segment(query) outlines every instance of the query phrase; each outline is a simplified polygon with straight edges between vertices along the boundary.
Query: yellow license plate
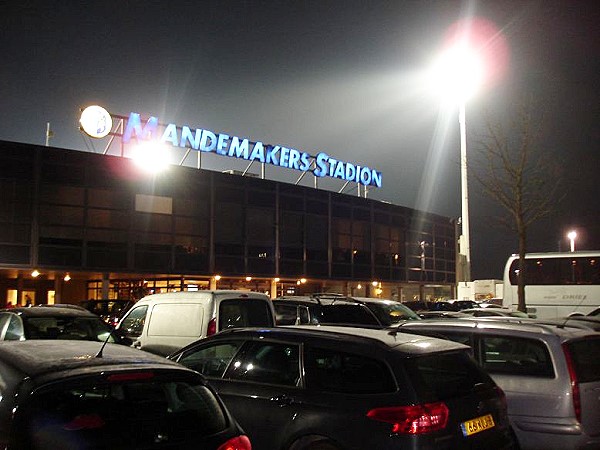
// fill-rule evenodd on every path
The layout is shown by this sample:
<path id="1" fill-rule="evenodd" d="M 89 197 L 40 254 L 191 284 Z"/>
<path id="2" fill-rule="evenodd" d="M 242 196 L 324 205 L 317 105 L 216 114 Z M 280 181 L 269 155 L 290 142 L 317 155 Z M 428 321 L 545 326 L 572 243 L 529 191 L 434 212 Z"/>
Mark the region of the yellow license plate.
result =
<path id="1" fill-rule="evenodd" d="M 495 425 L 493 418 L 491 414 L 487 414 L 487 415 L 463 422 L 461 425 L 462 431 L 464 436 L 469 436 L 494 427 Z"/>

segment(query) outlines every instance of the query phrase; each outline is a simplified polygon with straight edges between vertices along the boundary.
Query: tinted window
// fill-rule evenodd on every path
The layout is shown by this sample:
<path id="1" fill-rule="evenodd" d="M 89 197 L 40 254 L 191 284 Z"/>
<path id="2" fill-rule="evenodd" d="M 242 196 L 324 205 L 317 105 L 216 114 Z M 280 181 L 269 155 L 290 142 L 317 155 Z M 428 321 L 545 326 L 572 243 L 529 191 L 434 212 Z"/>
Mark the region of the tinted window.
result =
<path id="1" fill-rule="evenodd" d="M 237 327 L 272 326 L 274 320 L 271 316 L 268 301 L 252 299 L 228 299 L 220 302 L 219 307 L 219 330 L 227 328 Z"/>
<path id="2" fill-rule="evenodd" d="M 25 319 L 25 334 L 27 339 L 55 339 L 78 340 L 91 340 L 102 341 L 106 340 L 112 329 L 103 321 L 95 316 L 91 317 L 70 317 L 60 316 L 58 317 L 30 317 Z M 111 336 L 108 342 L 114 342 L 114 338 Z"/>
<path id="3" fill-rule="evenodd" d="M 50 388 L 35 395 L 19 409 L 15 425 L 20 432 L 18 438 L 24 440 L 23 448 L 39 449 L 60 448 L 86 448 L 103 449 L 126 448 L 155 448 L 159 442 L 161 448 L 197 449 L 199 438 L 224 430 L 227 426 L 224 414 L 214 395 L 203 385 L 181 381 L 113 383 L 98 382 Z"/>
<path id="4" fill-rule="evenodd" d="M 214 345 L 213 346 L 190 350 L 182 354 L 178 360 L 179 363 L 183 365 L 199 372 L 207 376 L 221 377 L 239 348 L 239 344 L 234 342 Z"/>
<path id="5" fill-rule="evenodd" d="M 315 348 L 307 348 L 305 356 L 305 366 L 306 388 L 321 391 L 362 394 L 369 393 L 387 393 L 396 391 L 396 385 L 390 369 L 383 362 L 365 356 L 325 349 Z"/>
<path id="6" fill-rule="evenodd" d="M 139 337 L 142 333 L 145 321 L 147 309 L 148 307 L 145 305 L 132 309 L 128 315 L 121 321 L 119 327 L 127 336 L 132 337 Z"/>
<path id="7" fill-rule="evenodd" d="M 276 321 L 277 325 L 292 325 L 296 324 L 298 313 L 298 307 L 294 305 L 276 304 L 278 303 L 274 302 L 274 306 L 276 314 Z"/>
<path id="8" fill-rule="evenodd" d="M 476 384 L 485 383 L 493 384 L 487 375 L 481 371 L 471 359 L 466 352 L 453 352 L 442 354 L 434 354 L 417 357 L 407 360 L 406 367 L 413 385 L 421 397 L 433 400 L 441 400 L 456 397 L 472 391 Z"/>
<path id="9" fill-rule="evenodd" d="M 6 329 L 4 336 L 4 340 L 21 340 L 24 336 L 23 324 L 20 318 L 13 314 L 7 314 L 6 317 L 8 323 Z"/>
<path id="10" fill-rule="evenodd" d="M 359 304 L 354 304 L 344 305 L 338 304 L 336 305 L 327 305 L 323 306 L 321 323 L 339 323 L 352 324 L 375 325 L 380 325 L 377 319 L 369 309 Z"/>
<path id="11" fill-rule="evenodd" d="M 420 320 L 420 317 L 413 311 L 409 308 L 399 303 L 367 303 L 367 307 L 377 316 L 382 325 L 387 326 L 397 323 L 404 320 Z"/>
<path id="12" fill-rule="evenodd" d="M 570 343 L 569 348 L 573 357 L 576 372 L 578 379 L 581 383 L 600 381 L 600 360 L 597 355 L 600 355 L 600 339 L 587 339 Z"/>
<path id="13" fill-rule="evenodd" d="M 554 377 L 554 372 L 553 365 L 547 348 L 543 342 L 533 339 L 509 337 L 486 337 L 481 337 L 482 357 L 482 365 L 487 371 L 491 373 L 546 377 Z"/>
<path id="14" fill-rule="evenodd" d="M 293 386 L 297 385 L 300 378 L 299 361 L 299 349 L 297 345 L 293 345 L 267 342 L 249 342 L 244 347 L 240 354 L 235 358 L 226 375 L 227 378 L 273 384 L 279 384 Z"/>

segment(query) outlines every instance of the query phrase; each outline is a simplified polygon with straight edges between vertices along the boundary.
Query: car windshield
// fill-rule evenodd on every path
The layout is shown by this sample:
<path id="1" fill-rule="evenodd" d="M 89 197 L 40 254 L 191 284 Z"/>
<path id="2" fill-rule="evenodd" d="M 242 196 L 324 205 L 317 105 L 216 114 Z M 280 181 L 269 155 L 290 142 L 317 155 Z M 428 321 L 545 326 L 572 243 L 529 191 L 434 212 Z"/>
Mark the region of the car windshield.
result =
<path id="1" fill-rule="evenodd" d="M 58 339 L 105 341 L 113 329 L 98 317 L 59 316 L 61 317 L 30 317 L 25 320 L 25 333 L 26 339 Z M 115 342 L 113 336 L 111 336 L 108 342 Z"/>
<path id="2" fill-rule="evenodd" d="M 384 302 L 380 303 L 367 303 L 366 305 L 377 317 L 383 326 L 388 326 L 407 320 L 421 320 L 421 318 L 411 309 L 399 303 L 393 302 Z"/>
<path id="3" fill-rule="evenodd" d="M 108 381 L 95 378 L 79 380 L 76 384 L 55 383 L 50 387 L 33 394 L 30 400 L 21 406 L 14 421 L 20 431 L 15 439 L 22 440 L 16 448 L 44 449 L 59 448 L 129 449 L 156 448 L 202 449 L 202 438 L 219 432 L 227 428 L 227 421 L 221 406 L 215 396 L 207 387 L 188 380 L 164 380 L 144 379 L 149 373 L 134 374 L 129 380 L 126 372 L 107 376 Z"/>

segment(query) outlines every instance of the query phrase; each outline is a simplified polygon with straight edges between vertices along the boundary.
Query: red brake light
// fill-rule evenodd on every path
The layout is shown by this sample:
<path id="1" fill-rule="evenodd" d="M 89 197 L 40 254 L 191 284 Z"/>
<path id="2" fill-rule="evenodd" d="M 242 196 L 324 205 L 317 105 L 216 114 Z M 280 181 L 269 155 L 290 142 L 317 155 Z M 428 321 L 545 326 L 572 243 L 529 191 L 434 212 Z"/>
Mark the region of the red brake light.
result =
<path id="1" fill-rule="evenodd" d="M 250 441 L 247 436 L 241 435 L 236 437 L 229 440 L 218 448 L 217 450 L 251 450 L 252 448 Z"/>
<path id="2" fill-rule="evenodd" d="M 212 318 L 209 322 L 207 328 L 207 336 L 210 336 L 216 334 L 216 318 Z"/>
<path id="3" fill-rule="evenodd" d="M 563 343 L 562 347 L 563 349 L 571 382 L 572 398 L 575 415 L 577 420 L 581 423 L 581 400 L 580 396 L 579 383 L 576 371 L 575 366 L 571 352 L 567 344 Z"/>
<path id="4" fill-rule="evenodd" d="M 438 402 L 419 405 L 414 405 L 391 407 L 376 408 L 369 411 L 366 415 L 371 419 L 393 424 L 392 429 L 392 433 L 405 434 L 421 434 L 428 433 L 444 429 L 447 424 L 449 413 L 447 406 L 442 402 Z"/>
<path id="5" fill-rule="evenodd" d="M 146 380 L 154 377 L 154 373 L 150 372 L 134 372 L 130 373 L 126 373 L 114 374 L 108 376 L 107 379 L 110 382 L 135 381 L 138 380 Z"/>
<path id="6" fill-rule="evenodd" d="M 499 386 L 496 386 L 492 389 L 497 393 L 502 405 L 503 410 L 506 411 L 508 407 L 507 404 L 506 396 L 504 392 Z"/>

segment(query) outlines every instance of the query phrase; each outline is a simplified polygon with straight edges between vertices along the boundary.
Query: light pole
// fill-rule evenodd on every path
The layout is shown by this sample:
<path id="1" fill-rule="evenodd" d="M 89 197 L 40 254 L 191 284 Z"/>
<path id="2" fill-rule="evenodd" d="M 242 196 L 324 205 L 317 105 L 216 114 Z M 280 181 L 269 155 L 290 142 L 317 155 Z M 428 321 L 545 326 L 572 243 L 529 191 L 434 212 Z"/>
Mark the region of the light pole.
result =
<path id="1" fill-rule="evenodd" d="M 458 281 L 471 281 L 471 269 L 469 219 L 468 174 L 466 124 L 466 101 L 475 94 L 483 79 L 483 69 L 478 53 L 468 47 L 465 42 L 460 42 L 439 56 L 434 66 L 432 73 L 435 77 L 435 82 L 444 97 L 448 97 L 452 104 L 457 105 L 459 110 L 458 115 L 460 131 L 461 198 L 461 234 L 459 238 L 459 263 L 462 270 L 462 275 Z"/>
<path id="2" fill-rule="evenodd" d="M 466 142 L 466 123 L 465 102 L 464 100 L 459 103 L 460 148 L 461 180 L 461 231 L 460 254 L 464 256 L 463 281 L 471 281 L 470 237 L 469 230 L 468 173 Z"/>
<path id="3" fill-rule="evenodd" d="M 575 240 L 577 236 L 577 233 L 574 231 L 570 231 L 567 235 L 567 236 L 570 241 L 570 251 L 573 252 L 575 251 Z"/>

